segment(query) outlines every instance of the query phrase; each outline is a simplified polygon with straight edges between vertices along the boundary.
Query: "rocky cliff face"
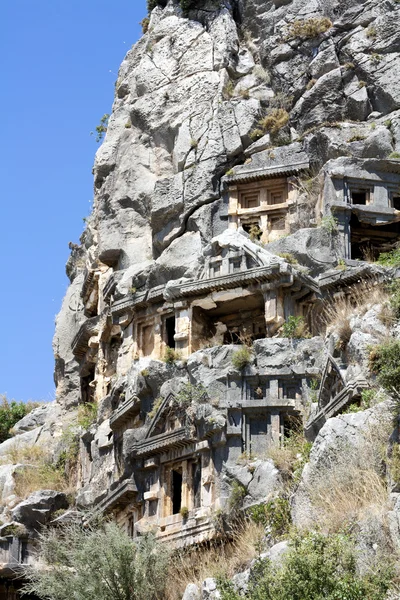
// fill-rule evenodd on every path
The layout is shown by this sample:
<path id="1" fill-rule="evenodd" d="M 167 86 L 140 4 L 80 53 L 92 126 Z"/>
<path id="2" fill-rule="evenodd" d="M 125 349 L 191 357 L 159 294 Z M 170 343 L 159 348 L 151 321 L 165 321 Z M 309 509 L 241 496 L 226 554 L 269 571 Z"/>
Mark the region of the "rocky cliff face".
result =
<path id="1" fill-rule="evenodd" d="M 363 417 L 337 416 L 351 403 L 359 404 L 363 389 L 376 385 L 368 366 L 369 347 L 398 330 L 376 316 L 388 300 L 374 295 L 396 272 L 368 263 L 397 244 L 400 203 L 400 148 L 399 5 L 395 0 L 375 1 L 198 0 L 184 13 L 177 1 L 157 2 L 144 35 L 127 54 L 120 68 L 106 136 L 96 155 L 94 170 L 94 208 L 79 246 L 73 248 L 66 270 L 71 282 L 57 320 L 54 341 L 57 404 L 36 411 L 15 429 L 19 445 L 47 445 L 56 461 L 64 457 L 73 435 L 80 437 L 77 469 L 66 463 L 73 476 L 78 506 L 110 512 L 135 535 L 155 525 L 160 538 L 182 544 L 197 542 L 216 534 L 211 513 L 227 508 L 233 485 L 241 486 L 244 506 L 258 503 L 279 491 L 284 476 L 266 455 L 302 423 L 315 445 L 301 483 L 292 499 L 293 519 L 300 524 L 310 518 L 309 482 L 320 478 L 331 447 L 344 447 L 346 438 L 362 440 L 366 422 L 382 409 L 371 408 Z M 34 530 L 37 510 L 49 517 L 65 505 L 65 497 L 53 493 L 31 499 L 31 513 L 15 492 L 15 465 L 8 464 L 0 469 L 4 522 L 17 521 Z M 347 301 L 347 331 L 343 332 L 333 305 Z M 82 422 L 82 407 L 94 405 L 93 422 Z M 7 464 L 14 439 L 0 446 Z M 326 306 L 336 315 L 327 330 Z M 393 509 L 392 532 L 396 540 L 397 532 Z"/>

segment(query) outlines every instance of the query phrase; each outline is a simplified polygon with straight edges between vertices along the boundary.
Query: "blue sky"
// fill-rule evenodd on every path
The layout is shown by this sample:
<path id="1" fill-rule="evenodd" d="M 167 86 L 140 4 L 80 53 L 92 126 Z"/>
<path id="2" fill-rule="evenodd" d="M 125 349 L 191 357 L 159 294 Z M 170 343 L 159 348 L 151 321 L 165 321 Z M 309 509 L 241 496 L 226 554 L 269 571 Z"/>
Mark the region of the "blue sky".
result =
<path id="1" fill-rule="evenodd" d="M 110 112 L 118 68 L 126 52 L 142 33 L 138 22 L 147 14 L 144 0 L 3 0 L 0 30 L 0 55 L 1 77 L 0 107 L 2 116 L 0 153 L 1 201 L 0 265 L 1 271 L 0 315 L 2 320 L 0 354 L 0 392 L 19 400 L 49 400 L 54 398 L 52 341 L 55 314 L 59 311 L 68 282 L 65 272 L 69 241 L 77 242 L 83 229 L 83 219 L 90 211 L 92 196 L 92 166 L 97 144 L 90 134 L 104 113 Z"/>

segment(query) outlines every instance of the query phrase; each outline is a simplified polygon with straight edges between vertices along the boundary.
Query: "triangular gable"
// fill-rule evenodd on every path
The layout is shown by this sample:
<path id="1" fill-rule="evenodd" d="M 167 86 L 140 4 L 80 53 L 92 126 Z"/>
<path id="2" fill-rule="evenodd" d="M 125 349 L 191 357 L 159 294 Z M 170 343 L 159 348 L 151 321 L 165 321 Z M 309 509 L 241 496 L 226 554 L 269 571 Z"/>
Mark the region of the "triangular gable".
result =
<path id="1" fill-rule="evenodd" d="M 318 401 L 318 405 L 319 409 L 326 407 L 333 398 L 344 389 L 345 383 L 338 365 L 332 356 L 329 354 L 327 361 L 322 377 Z"/>
<path id="2" fill-rule="evenodd" d="M 175 416 L 177 421 L 179 416 L 182 422 L 182 419 L 183 411 L 177 410 L 177 405 L 175 396 L 170 392 L 163 400 L 152 420 L 146 434 L 145 439 L 148 439 L 157 435 L 159 435 L 165 432 L 167 427 L 167 421 Z M 184 426 L 183 422 L 180 426 Z"/>
<path id="3" fill-rule="evenodd" d="M 198 279 L 207 279 L 233 273 L 239 271 L 244 271 L 259 267 L 269 266 L 273 263 L 276 264 L 283 261 L 255 244 L 245 236 L 236 231 L 229 230 L 214 238 L 204 251 L 204 258 L 205 264 L 201 268 L 198 274 Z"/>

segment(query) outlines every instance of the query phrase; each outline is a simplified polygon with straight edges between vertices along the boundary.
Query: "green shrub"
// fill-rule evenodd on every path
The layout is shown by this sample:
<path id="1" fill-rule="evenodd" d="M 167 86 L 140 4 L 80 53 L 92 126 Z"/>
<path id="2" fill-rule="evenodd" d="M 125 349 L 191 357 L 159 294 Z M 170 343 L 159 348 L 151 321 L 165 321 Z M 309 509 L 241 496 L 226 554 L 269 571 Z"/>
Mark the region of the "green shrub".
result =
<path id="1" fill-rule="evenodd" d="M 183 519 L 187 519 L 187 518 L 189 514 L 189 509 L 186 507 L 181 507 L 180 511 L 179 512 Z"/>
<path id="2" fill-rule="evenodd" d="M 366 139 L 366 136 L 361 135 L 356 133 L 347 140 L 348 143 L 356 142 L 357 141 L 361 141 Z"/>
<path id="3" fill-rule="evenodd" d="M 388 157 L 390 159 L 400 159 L 400 152 L 391 152 Z"/>
<path id="4" fill-rule="evenodd" d="M 371 38 L 373 39 L 377 37 L 377 30 L 375 26 L 371 25 L 367 28 L 367 29 L 365 33 L 366 35 L 366 37 Z"/>
<path id="5" fill-rule="evenodd" d="M 338 220 L 332 215 L 327 215 L 329 216 L 324 216 L 321 221 L 321 226 L 330 233 L 332 234 L 337 233 L 338 229 Z"/>
<path id="6" fill-rule="evenodd" d="M 243 501 L 246 495 L 246 489 L 244 485 L 236 480 L 234 480 L 231 485 L 231 491 L 228 504 L 230 513 L 233 514 L 237 513 L 243 506 Z"/>
<path id="7" fill-rule="evenodd" d="M 142 21 L 138 24 L 140 24 L 142 28 L 142 32 L 143 34 L 147 33 L 149 27 L 150 21 L 151 20 L 147 17 L 146 17 L 142 19 Z"/>
<path id="8" fill-rule="evenodd" d="M 394 443 L 391 449 L 391 455 L 389 461 L 389 469 L 391 478 L 394 482 L 399 483 L 400 481 L 400 443 Z"/>
<path id="9" fill-rule="evenodd" d="M 108 122 L 110 115 L 106 113 L 103 116 L 100 120 L 100 124 L 96 126 L 96 142 L 100 143 L 103 139 L 108 127 Z M 93 133 L 92 131 L 91 134 Z"/>
<path id="10" fill-rule="evenodd" d="M 153 419 L 160 407 L 163 401 L 163 398 L 160 396 L 154 400 L 151 411 L 149 411 L 148 415 L 150 419 Z"/>
<path id="11" fill-rule="evenodd" d="M 327 31 L 332 27 L 332 21 L 326 17 L 311 17 L 313 18 L 297 20 L 290 24 L 288 31 L 288 38 L 291 39 L 295 38 L 306 39 L 314 38 Z"/>
<path id="12" fill-rule="evenodd" d="M 0 443 L 13 436 L 11 431 L 15 424 L 34 409 L 40 405 L 40 403 L 28 402 L 29 403 L 19 402 L 14 400 L 8 401 L 5 395 L 0 395 Z"/>
<path id="13" fill-rule="evenodd" d="M 297 259 L 291 253 L 287 253 L 283 252 L 285 253 L 279 253 L 276 255 L 286 260 L 289 264 L 293 265 L 297 265 L 299 264 Z"/>
<path id="14" fill-rule="evenodd" d="M 400 392 L 400 340 L 395 339 L 391 339 L 379 345 L 378 345 L 371 349 L 369 360 L 370 370 L 377 375 L 378 382 L 389 392 Z"/>
<path id="15" fill-rule="evenodd" d="M 89 429 L 92 424 L 97 420 L 97 405 L 94 401 L 93 403 L 87 403 L 80 405 L 78 411 L 77 422 L 80 427 L 85 430 Z"/>
<path id="16" fill-rule="evenodd" d="M 177 351 L 175 349 L 171 348 L 168 346 L 166 346 L 164 354 L 163 361 L 168 364 L 173 364 L 177 361 L 181 359 L 181 354 Z"/>
<path id="17" fill-rule="evenodd" d="M 282 326 L 281 331 L 281 337 L 288 338 L 296 339 L 310 337 L 306 324 L 302 316 L 289 316 L 288 318 Z"/>
<path id="18" fill-rule="evenodd" d="M 189 382 L 184 384 L 183 384 L 176 396 L 176 400 L 179 404 L 184 405 L 198 404 L 205 401 L 207 398 L 207 392 L 205 388 L 202 384 L 198 384 L 194 385 Z"/>
<path id="19" fill-rule="evenodd" d="M 234 352 L 231 359 L 232 364 L 236 369 L 241 370 L 245 368 L 250 362 L 252 358 L 252 351 L 247 345 L 243 345 L 240 349 Z"/>
<path id="20" fill-rule="evenodd" d="M 368 388 L 361 391 L 361 399 L 359 404 L 354 403 L 347 407 L 345 411 L 344 410 L 342 414 L 354 413 L 369 409 L 383 399 L 378 392 L 376 388 Z"/>
<path id="21" fill-rule="evenodd" d="M 230 80 L 229 80 L 224 87 L 222 92 L 223 96 L 224 99 L 228 100 L 234 97 L 234 83 Z"/>
<path id="22" fill-rule="evenodd" d="M 291 518 L 289 501 L 286 498 L 278 497 L 264 504 L 257 505 L 250 508 L 249 513 L 252 520 L 257 524 L 261 525 L 268 530 L 274 540 L 278 540 L 288 534 L 291 522 Z"/>
<path id="23" fill-rule="evenodd" d="M 392 251 L 381 253 L 378 258 L 376 262 L 382 266 L 389 267 L 400 267 L 400 248 L 397 248 Z"/>
<path id="24" fill-rule="evenodd" d="M 297 533 L 293 534 L 289 543 L 289 549 L 280 561 L 273 563 L 267 559 L 260 559 L 253 567 L 246 598 L 252 600 L 382 600 L 390 588 L 394 573 L 393 565 L 390 560 L 377 560 L 374 569 L 368 570 L 366 574 L 360 575 L 357 569 L 357 553 L 353 540 L 345 534 L 325 535 L 315 532 L 305 534 Z M 240 600 L 241 596 L 235 589 L 231 582 L 220 578 L 217 584 L 223 600 Z"/>
<path id="25" fill-rule="evenodd" d="M 40 555 L 46 566 L 37 569 L 27 568 L 25 575 L 30 580 L 23 590 L 27 593 L 33 593 L 42 598 L 50 598 L 58 600 L 112 600 L 120 599 L 139 600 L 156 600 L 163 597 L 166 582 L 169 556 L 166 544 L 158 544 L 153 536 L 146 535 L 133 541 L 125 531 L 112 522 L 107 522 L 96 527 L 88 525 L 84 528 L 78 524 L 70 524 L 47 530 L 41 536 L 39 545 Z"/>
<path id="26" fill-rule="evenodd" d="M 389 289 L 389 303 L 392 310 L 393 311 L 393 315 L 396 319 L 400 319 L 400 280 L 396 279 L 390 284 Z"/>

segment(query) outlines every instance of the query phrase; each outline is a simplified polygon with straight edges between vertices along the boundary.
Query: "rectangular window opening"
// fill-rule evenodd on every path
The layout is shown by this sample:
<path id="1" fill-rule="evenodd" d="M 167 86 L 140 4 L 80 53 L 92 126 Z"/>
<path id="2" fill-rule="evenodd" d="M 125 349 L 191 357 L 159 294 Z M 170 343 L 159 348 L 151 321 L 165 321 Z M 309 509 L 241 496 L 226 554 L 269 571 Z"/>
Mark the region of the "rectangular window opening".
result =
<path id="1" fill-rule="evenodd" d="M 171 317 L 166 318 L 165 322 L 166 338 L 166 344 L 171 348 L 175 349 L 175 338 L 174 340 L 176 323 L 175 316 L 171 316 Z"/>
<path id="2" fill-rule="evenodd" d="M 400 212 L 400 196 L 393 196 L 392 199 L 392 206 L 395 210 L 399 210 Z"/>
<path id="3" fill-rule="evenodd" d="M 181 508 L 182 494 L 182 473 L 178 471 L 172 470 L 172 510 L 173 514 L 178 514 Z"/>
<path id="4" fill-rule="evenodd" d="M 358 189 L 356 190 L 352 190 L 351 193 L 352 204 L 363 205 L 369 204 L 370 198 L 370 190 L 366 189 Z"/>

